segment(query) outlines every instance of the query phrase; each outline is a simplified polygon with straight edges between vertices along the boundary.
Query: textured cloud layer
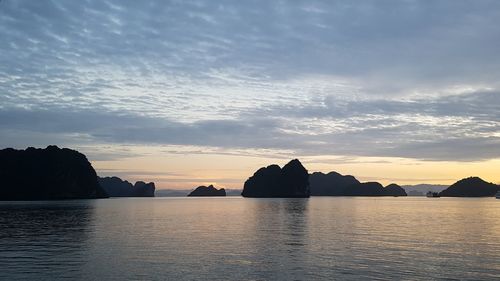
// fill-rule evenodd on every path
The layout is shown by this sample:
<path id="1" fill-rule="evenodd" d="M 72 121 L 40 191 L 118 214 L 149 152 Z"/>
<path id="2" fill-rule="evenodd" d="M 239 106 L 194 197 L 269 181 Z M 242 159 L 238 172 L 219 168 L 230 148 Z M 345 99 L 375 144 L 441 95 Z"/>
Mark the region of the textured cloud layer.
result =
<path id="1" fill-rule="evenodd" d="M 59 143 L 155 144 L 191 145 L 221 149 L 266 149 L 289 151 L 303 155 L 391 156 L 433 160 L 480 160 L 500 157 L 500 53 L 500 3 L 496 1 L 292 1 L 146 1 L 26 1 L 2 0 L 0 7 L 0 146 L 19 146 L 48 142 Z"/>

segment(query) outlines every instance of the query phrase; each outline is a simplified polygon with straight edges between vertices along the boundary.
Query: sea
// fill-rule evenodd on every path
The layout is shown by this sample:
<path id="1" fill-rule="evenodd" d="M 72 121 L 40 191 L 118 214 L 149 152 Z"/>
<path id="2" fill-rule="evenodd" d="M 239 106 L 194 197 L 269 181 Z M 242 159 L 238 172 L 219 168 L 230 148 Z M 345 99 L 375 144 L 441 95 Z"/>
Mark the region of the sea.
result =
<path id="1" fill-rule="evenodd" d="M 254 199 L 238 197 L 178 198 L 132 198 L 64 201 L 0 202 L 0 280 L 500 280 L 500 200 L 493 198 L 362 197 L 313 197 L 306 199 Z"/>

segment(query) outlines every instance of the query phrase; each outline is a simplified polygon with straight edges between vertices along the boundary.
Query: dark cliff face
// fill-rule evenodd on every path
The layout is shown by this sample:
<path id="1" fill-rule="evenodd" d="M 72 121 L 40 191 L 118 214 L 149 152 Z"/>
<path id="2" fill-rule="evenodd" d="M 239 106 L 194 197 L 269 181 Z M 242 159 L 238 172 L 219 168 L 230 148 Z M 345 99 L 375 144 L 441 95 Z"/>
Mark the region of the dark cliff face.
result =
<path id="1" fill-rule="evenodd" d="M 207 186 L 200 186 L 198 187 L 187 196 L 193 197 L 198 196 L 226 196 L 226 193 L 224 188 L 218 189 L 212 185 Z"/>
<path id="2" fill-rule="evenodd" d="M 99 176 L 98 180 L 100 184 L 110 197 L 154 197 L 155 186 L 153 182 L 147 183 L 140 181 L 136 182 L 133 186 L 130 182 L 121 179 L 117 177 L 108 177 L 100 178 Z"/>
<path id="3" fill-rule="evenodd" d="M 245 182 L 242 196 L 247 197 L 309 197 L 310 193 L 309 186 L 309 175 L 306 169 L 302 165 L 299 160 L 295 159 L 286 164 L 282 169 L 277 165 L 271 165 L 267 167 L 260 168 L 256 173 Z"/>
<path id="4" fill-rule="evenodd" d="M 311 196 L 340 196 L 344 195 L 344 192 L 349 186 L 360 183 L 355 177 L 348 175 L 342 175 L 336 172 L 332 172 L 325 174 L 320 172 L 316 172 L 311 174 L 309 178 L 311 194 Z"/>
<path id="5" fill-rule="evenodd" d="M 40 200 L 63 199 L 74 199 L 105 198 L 107 195 L 97 182 L 97 176 L 95 171 L 85 156 L 77 151 L 64 148 L 61 149 L 56 146 L 49 146 L 44 149 L 29 148 L 25 150 L 6 149 L 0 150 L 0 200 Z"/>
<path id="6" fill-rule="evenodd" d="M 498 192 L 500 187 L 492 183 L 485 182 L 485 181 L 478 177 L 470 177 L 458 181 L 446 189 L 439 193 L 440 196 L 445 197 L 493 197 Z"/>

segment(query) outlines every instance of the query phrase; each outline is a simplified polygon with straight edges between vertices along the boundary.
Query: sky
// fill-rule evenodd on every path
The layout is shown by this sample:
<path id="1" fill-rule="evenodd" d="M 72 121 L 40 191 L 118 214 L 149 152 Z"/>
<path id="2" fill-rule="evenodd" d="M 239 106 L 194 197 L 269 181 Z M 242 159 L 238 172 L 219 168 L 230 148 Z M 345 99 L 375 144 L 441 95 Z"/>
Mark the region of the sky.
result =
<path id="1" fill-rule="evenodd" d="M 297 157 L 309 171 L 332 171 L 355 175 L 359 180 L 406 184 L 427 183 L 450 184 L 463 177 L 479 176 L 488 181 L 500 183 L 500 1 L 477 0 L 393 1 L 141 1 L 0 0 L 0 147 L 44 147 L 50 144 L 77 149 L 86 155 L 100 176 L 116 175 L 129 180 L 155 181 L 157 188 L 191 189 L 204 183 L 229 188 L 241 188 L 245 180 L 259 168 L 274 163 L 283 165 Z"/>

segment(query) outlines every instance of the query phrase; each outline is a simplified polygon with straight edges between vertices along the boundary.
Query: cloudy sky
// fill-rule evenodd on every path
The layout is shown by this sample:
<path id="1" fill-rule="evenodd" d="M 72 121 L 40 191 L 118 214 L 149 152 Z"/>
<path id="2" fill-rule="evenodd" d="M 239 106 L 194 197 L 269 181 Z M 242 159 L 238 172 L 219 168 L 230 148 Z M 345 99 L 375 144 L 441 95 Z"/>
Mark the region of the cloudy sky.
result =
<path id="1" fill-rule="evenodd" d="M 238 188 L 255 169 L 271 163 L 285 164 L 290 158 L 300 158 L 309 170 L 335 171 L 355 175 L 361 179 L 403 183 L 450 183 L 464 176 L 478 175 L 490 181 L 500 181 L 500 1 L 451 1 L 140 1 L 0 0 L 0 146 L 21 148 L 53 144 L 75 148 L 86 154 L 100 175 L 117 175 L 130 180 L 155 180 L 159 188 L 191 188 L 199 184 L 215 183 L 220 186 Z"/>

